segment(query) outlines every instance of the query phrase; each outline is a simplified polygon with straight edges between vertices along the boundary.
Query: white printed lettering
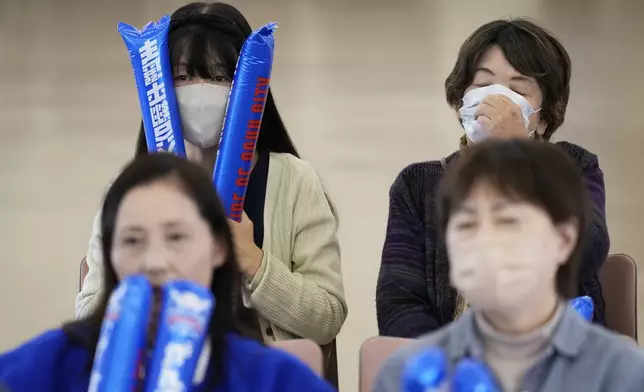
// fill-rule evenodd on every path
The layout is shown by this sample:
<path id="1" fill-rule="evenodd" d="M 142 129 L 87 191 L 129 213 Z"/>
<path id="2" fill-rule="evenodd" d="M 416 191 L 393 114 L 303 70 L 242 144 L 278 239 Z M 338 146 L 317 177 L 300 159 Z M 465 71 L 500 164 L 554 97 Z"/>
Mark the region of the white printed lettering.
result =
<path id="1" fill-rule="evenodd" d="M 191 357 L 193 352 L 193 348 L 191 344 L 187 343 L 169 343 L 164 350 L 164 357 L 162 361 L 162 365 L 158 383 L 155 388 L 155 392 L 164 392 L 168 391 L 177 392 L 182 392 L 187 389 L 185 384 L 181 381 L 179 371 L 189 357 Z"/>
<path id="2" fill-rule="evenodd" d="M 157 145 L 168 140 L 172 137 L 173 137 L 171 124 L 170 121 L 167 121 L 154 128 L 155 142 L 156 140 Z"/>
<path id="3" fill-rule="evenodd" d="M 187 343 L 171 343 L 166 346 L 165 353 L 164 364 L 166 360 L 167 362 L 166 366 L 179 367 L 183 365 L 188 358 L 192 355 L 193 350 L 191 344 Z"/>
<path id="4" fill-rule="evenodd" d="M 153 40 L 146 40 L 143 45 L 139 50 L 139 53 L 141 57 L 141 62 L 144 67 L 149 63 L 154 61 L 158 56 L 158 52 L 157 39 Z"/>
<path id="5" fill-rule="evenodd" d="M 151 108 L 155 106 L 166 99 L 165 87 L 163 82 L 155 81 L 157 82 L 152 83 L 151 88 L 147 90 L 147 94 L 149 105 Z"/>
<path id="6" fill-rule="evenodd" d="M 211 305 L 211 301 L 208 299 L 202 299 L 197 295 L 191 292 L 180 292 L 176 290 L 170 290 L 170 296 L 175 303 L 179 306 L 194 312 L 197 313 L 201 313 L 209 309 Z"/>
<path id="7" fill-rule="evenodd" d="M 175 149 L 176 147 L 176 142 L 174 138 L 174 136 L 173 136 L 168 140 L 170 140 L 168 148 L 168 152 L 171 153 L 176 153 Z"/>
<path id="8" fill-rule="evenodd" d="M 156 57 L 158 58 L 147 65 L 142 67 L 144 78 L 144 83 L 146 87 L 150 85 L 158 80 L 162 77 L 160 62 L 160 57 Z"/>
<path id="9" fill-rule="evenodd" d="M 165 122 L 170 120 L 170 116 L 169 107 L 167 100 L 163 100 L 162 102 L 156 105 L 151 108 L 151 115 L 152 119 L 153 127 L 156 127 Z"/>
<path id="10" fill-rule="evenodd" d="M 165 371 L 160 375 L 158 385 L 154 392 L 182 392 L 186 390 L 186 388 L 179 378 L 178 372 L 174 369 L 170 369 Z"/>

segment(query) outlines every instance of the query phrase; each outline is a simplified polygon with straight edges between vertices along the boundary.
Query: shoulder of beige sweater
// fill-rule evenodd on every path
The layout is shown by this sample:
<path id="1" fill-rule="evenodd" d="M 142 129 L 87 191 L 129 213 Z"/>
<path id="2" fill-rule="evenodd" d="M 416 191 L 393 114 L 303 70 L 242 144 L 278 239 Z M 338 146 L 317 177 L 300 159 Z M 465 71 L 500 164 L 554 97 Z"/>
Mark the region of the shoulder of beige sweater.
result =
<path id="1" fill-rule="evenodd" d="M 303 182 L 319 181 L 319 178 L 311 163 L 287 153 L 271 153 L 270 158 L 271 156 L 270 165 L 276 164 L 280 165 L 282 170 L 290 180 L 292 184 L 299 184 Z"/>

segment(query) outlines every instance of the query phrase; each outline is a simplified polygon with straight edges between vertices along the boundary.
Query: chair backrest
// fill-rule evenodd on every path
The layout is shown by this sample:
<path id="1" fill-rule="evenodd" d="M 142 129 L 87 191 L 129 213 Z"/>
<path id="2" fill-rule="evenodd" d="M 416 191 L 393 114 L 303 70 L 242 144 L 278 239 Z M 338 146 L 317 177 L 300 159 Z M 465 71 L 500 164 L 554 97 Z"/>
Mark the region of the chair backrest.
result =
<path id="1" fill-rule="evenodd" d="M 80 266 L 79 283 L 79 292 L 81 291 L 84 280 L 88 272 L 89 268 L 85 257 L 81 260 Z"/>
<path id="2" fill-rule="evenodd" d="M 368 392 L 372 391 L 374 381 L 387 358 L 391 355 L 398 349 L 411 341 L 410 339 L 392 337 L 378 336 L 366 340 L 362 345 L 360 350 L 359 369 L 359 392 Z"/>
<path id="3" fill-rule="evenodd" d="M 606 307 L 605 313 L 607 327 L 611 330 L 625 335 L 637 340 L 637 269 L 635 261 L 629 256 L 624 254 L 613 254 L 609 256 L 599 272 L 599 278 L 601 285 Z"/>
<path id="4" fill-rule="evenodd" d="M 321 377 L 323 376 L 323 355 L 320 346 L 311 340 L 303 339 L 297 339 L 293 340 L 286 340 L 273 342 L 271 346 L 275 348 L 283 350 L 298 358 L 301 361 L 310 367 L 315 373 Z"/>

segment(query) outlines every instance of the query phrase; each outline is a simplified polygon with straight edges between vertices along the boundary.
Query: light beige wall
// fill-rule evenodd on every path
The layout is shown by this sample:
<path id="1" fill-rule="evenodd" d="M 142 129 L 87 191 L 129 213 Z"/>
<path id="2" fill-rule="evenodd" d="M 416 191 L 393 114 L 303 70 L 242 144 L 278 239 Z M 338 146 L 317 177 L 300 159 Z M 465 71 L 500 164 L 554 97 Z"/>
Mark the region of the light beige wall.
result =
<path id="1" fill-rule="evenodd" d="M 629 253 L 640 261 L 644 260 L 643 230 L 644 164 L 643 76 L 644 3 L 632 1 L 486 1 L 248 0 L 235 2 L 256 27 L 268 21 L 280 22 L 272 83 L 276 100 L 302 155 L 317 167 L 340 211 L 343 265 L 350 315 L 339 339 L 342 389 L 350 392 L 357 387 L 357 354 L 361 341 L 376 334 L 374 292 L 387 216 L 388 190 L 397 173 L 410 162 L 441 157 L 455 150 L 460 128 L 443 99 L 443 82 L 454 61 L 460 43 L 480 24 L 501 16 L 531 16 L 557 33 L 569 51 L 574 63 L 572 94 L 566 122 L 557 138 L 577 142 L 598 154 L 607 179 L 609 224 L 612 236 L 612 251 Z M 2 137 L 0 160 L 0 245 L 3 271 L 0 275 L 0 307 L 3 316 L 0 351 L 73 316 L 73 302 L 78 282 L 78 264 L 85 251 L 91 224 L 107 182 L 132 153 L 140 114 L 127 53 L 115 27 L 118 21 L 141 25 L 183 4 L 175 0 L 126 0 L 95 2 L 76 0 L 0 0 L 0 130 Z"/>

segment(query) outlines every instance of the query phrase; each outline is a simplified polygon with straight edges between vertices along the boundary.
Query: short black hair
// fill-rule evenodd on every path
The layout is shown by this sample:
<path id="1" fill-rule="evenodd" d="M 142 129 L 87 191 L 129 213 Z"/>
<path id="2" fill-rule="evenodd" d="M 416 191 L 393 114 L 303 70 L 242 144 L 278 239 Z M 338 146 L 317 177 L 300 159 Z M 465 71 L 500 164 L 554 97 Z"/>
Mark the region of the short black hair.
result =
<path id="1" fill-rule="evenodd" d="M 465 90 L 472 84 L 477 66 L 482 55 L 493 46 L 499 47 L 510 64 L 520 73 L 535 79 L 543 95 L 541 117 L 548 125 L 542 138 L 547 141 L 563 123 L 570 93 L 571 65 L 570 57 L 560 42 L 549 31 L 526 19 L 512 19 L 508 20 L 495 20 L 480 27 L 462 44 L 454 67 L 445 82 L 446 101 L 454 109 L 460 108 Z"/>
<path id="2" fill-rule="evenodd" d="M 512 139 L 510 140 L 491 140 L 475 145 L 459 158 L 454 165 L 450 167 L 441 183 L 437 196 L 438 224 L 441 236 L 444 240 L 448 223 L 452 215 L 468 197 L 476 185 L 481 182 L 488 184 L 505 196 L 533 204 L 544 210 L 555 224 L 571 221 L 577 225 L 578 233 L 577 242 L 567 261 L 559 267 L 556 277 L 556 287 L 559 295 L 565 298 L 574 298 L 578 292 L 577 277 L 589 213 L 589 201 L 584 179 L 580 170 L 563 150 L 555 144 L 530 140 Z"/>

